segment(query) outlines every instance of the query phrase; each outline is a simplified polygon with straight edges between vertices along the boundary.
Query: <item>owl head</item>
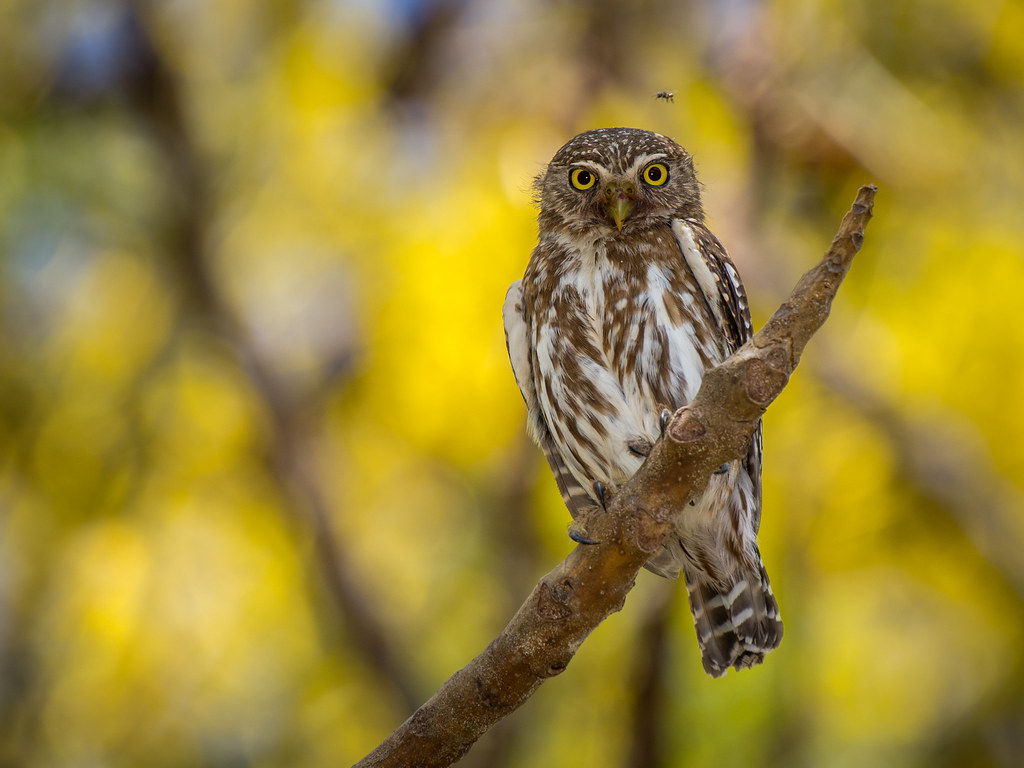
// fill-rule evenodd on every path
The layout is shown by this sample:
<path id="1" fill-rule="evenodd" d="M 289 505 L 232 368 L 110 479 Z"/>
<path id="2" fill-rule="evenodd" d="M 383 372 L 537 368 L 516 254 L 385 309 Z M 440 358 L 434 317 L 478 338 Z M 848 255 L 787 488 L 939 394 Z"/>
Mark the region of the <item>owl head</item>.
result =
<path id="1" fill-rule="evenodd" d="M 684 148 L 665 136 L 645 130 L 619 127 L 591 130 L 578 135 L 557 151 L 546 170 L 537 180 L 541 209 L 540 218 L 541 230 L 568 230 L 578 233 L 596 233 L 606 236 L 636 233 L 679 217 L 703 220 L 699 187 L 695 174 L 692 158 Z"/>

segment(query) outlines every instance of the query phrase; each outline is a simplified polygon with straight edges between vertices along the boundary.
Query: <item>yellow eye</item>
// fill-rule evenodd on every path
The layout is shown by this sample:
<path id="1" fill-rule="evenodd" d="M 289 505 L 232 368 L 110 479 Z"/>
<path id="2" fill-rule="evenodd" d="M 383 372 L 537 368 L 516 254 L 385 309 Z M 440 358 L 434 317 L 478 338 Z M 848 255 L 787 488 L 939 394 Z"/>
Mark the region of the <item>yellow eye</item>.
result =
<path id="1" fill-rule="evenodd" d="M 646 167 L 642 174 L 643 180 L 648 184 L 652 186 L 661 186 L 668 182 L 669 176 L 669 172 L 667 166 L 661 163 L 655 163 Z"/>
<path id="2" fill-rule="evenodd" d="M 575 189 L 582 191 L 592 188 L 596 183 L 597 179 L 596 175 L 591 171 L 584 168 L 575 168 L 570 173 L 570 182 Z"/>

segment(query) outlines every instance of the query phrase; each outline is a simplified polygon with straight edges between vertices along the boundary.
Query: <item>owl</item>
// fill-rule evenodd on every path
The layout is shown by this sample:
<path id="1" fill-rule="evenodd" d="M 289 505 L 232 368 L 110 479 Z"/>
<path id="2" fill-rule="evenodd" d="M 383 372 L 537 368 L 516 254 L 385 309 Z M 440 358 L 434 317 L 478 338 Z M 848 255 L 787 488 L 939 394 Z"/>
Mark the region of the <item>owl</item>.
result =
<path id="1" fill-rule="evenodd" d="M 665 136 L 639 129 L 611 128 L 582 132 L 559 150 L 536 182 L 540 204 L 538 241 L 522 278 L 510 287 L 502 312 L 511 366 L 527 407 L 528 431 L 543 451 L 571 516 L 582 519 L 639 468 L 664 428 L 664 415 L 691 402 L 705 373 L 752 337 L 752 328 L 744 287 L 722 244 L 706 226 L 692 158 L 684 148 Z M 705 491 L 678 514 L 674 532 L 644 567 L 668 579 L 684 575 L 705 671 L 714 677 L 758 664 L 781 640 L 783 627 L 757 544 L 761 507 L 761 427 L 759 423 L 746 457 L 723 465 L 711 477 Z"/>

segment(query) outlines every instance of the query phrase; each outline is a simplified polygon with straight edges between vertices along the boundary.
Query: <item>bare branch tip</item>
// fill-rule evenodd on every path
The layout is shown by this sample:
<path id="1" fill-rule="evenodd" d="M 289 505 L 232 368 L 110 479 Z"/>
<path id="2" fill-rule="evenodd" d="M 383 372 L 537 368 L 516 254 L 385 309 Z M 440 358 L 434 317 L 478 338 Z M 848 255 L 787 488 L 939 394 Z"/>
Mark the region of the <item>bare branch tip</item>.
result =
<path id="1" fill-rule="evenodd" d="M 877 186 L 871 184 L 860 186 L 855 201 L 852 207 L 852 212 L 858 215 L 865 213 L 871 214 L 875 195 L 878 190 Z"/>

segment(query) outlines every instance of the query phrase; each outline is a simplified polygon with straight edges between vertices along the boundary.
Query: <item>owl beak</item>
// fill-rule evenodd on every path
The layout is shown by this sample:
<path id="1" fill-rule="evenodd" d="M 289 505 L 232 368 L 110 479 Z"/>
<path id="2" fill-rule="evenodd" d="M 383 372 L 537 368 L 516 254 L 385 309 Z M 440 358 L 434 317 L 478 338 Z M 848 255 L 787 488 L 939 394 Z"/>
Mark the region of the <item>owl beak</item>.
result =
<path id="1" fill-rule="evenodd" d="M 620 232 L 625 222 L 634 211 L 636 198 L 635 187 L 630 182 L 610 182 L 603 190 L 607 212 L 615 223 Z"/>

